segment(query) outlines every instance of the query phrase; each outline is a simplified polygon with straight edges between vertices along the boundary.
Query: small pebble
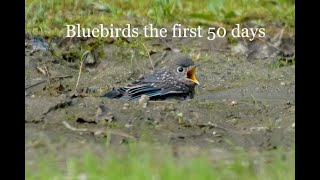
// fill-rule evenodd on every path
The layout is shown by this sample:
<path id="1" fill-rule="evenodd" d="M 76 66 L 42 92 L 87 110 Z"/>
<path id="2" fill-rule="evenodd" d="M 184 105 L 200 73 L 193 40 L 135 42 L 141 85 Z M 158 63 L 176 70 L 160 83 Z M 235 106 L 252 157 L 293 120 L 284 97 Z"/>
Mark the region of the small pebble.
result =
<path id="1" fill-rule="evenodd" d="M 176 48 L 172 49 L 172 51 L 176 53 L 180 52 L 180 50 Z"/>
<path id="2" fill-rule="evenodd" d="M 179 112 L 181 113 L 177 113 L 178 118 L 179 117 L 183 117 L 183 113 Z"/>
<path id="3" fill-rule="evenodd" d="M 128 103 L 124 103 L 123 108 L 124 110 L 129 108 L 129 104 Z"/>
<path id="4" fill-rule="evenodd" d="M 90 52 L 85 60 L 84 59 L 84 64 L 87 65 L 92 65 L 96 63 L 94 62 L 96 62 L 94 57 Z"/>
<path id="5" fill-rule="evenodd" d="M 133 126 L 132 124 L 125 124 L 125 128 L 129 128 Z"/>
<path id="6" fill-rule="evenodd" d="M 79 103 L 79 107 L 86 107 L 84 103 Z"/>
<path id="7" fill-rule="evenodd" d="M 144 103 L 142 107 L 142 108 L 146 108 L 147 107 L 147 103 Z"/>
<path id="8" fill-rule="evenodd" d="M 105 133 L 103 130 L 98 130 L 94 132 L 94 135 L 97 137 L 103 137 Z"/>
<path id="9" fill-rule="evenodd" d="M 251 133 L 253 131 L 266 131 L 271 130 L 267 127 L 251 127 L 250 129 Z"/>
<path id="10" fill-rule="evenodd" d="M 233 101 L 229 104 L 232 106 L 237 105 L 237 102 L 235 101 Z"/>
<path id="11" fill-rule="evenodd" d="M 181 113 L 178 113 L 176 114 L 178 119 L 178 123 L 180 124 L 184 124 L 185 122 L 183 117 L 183 113 L 179 112 Z"/>
<path id="12" fill-rule="evenodd" d="M 139 100 L 139 105 L 142 105 L 143 108 L 146 108 L 148 103 L 150 99 L 150 97 L 146 95 L 142 95 Z"/>
<path id="13" fill-rule="evenodd" d="M 295 106 L 291 106 L 288 110 L 290 112 L 295 112 Z"/>
<path id="14" fill-rule="evenodd" d="M 281 82 L 280 85 L 285 86 L 286 85 L 285 82 Z"/>

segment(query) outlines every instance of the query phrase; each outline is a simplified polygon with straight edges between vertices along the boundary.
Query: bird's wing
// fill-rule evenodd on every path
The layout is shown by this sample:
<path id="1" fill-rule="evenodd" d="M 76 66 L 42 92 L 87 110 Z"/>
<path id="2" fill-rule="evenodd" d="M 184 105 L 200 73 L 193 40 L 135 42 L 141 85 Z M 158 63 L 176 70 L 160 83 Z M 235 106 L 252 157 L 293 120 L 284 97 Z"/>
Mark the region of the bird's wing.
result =
<path id="1" fill-rule="evenodd" d="M 160 75 L 164 72 L 160 71 L 158 71 L 153 74 L 148 74 L 131 83 L 124 87 L 114 90 L 104 95 L 110 98 L 119 98 L 129 100 L 139 98 L 142 96 L 140 95 L 146 95 L 150 97 L 161 96 L 163 96 L 169 94 L 178 94 L 185 93 L 173 85 L 164 82 L 160 79 Z"/>
<path id="2" fill-rule="evenodd" d="M 160 80 L 160 75 L 164 72 L 162 71 L 156 71 L 152 74 L 147 74 L 141 77 L 135 81 L 133 82 L 129 85 L 127 86 L 132 86 L 141 84 L 156 83 L 160 83 L 164 81 L 161 78 Z"/>
<path id="3" fill-rule="evenodd" d="M 125 88 L 120 88 L 110 91 L 104 95 L 104 97 L 113 98 L 119 98 L 125 93 L 127 89 Z"/>
<path id="4" fill-rule="evenodd" d="M 162 86 L 164 85 L 160 84 L 153 83 L 152 85 L 148 84 L 142 84 L 134 86 L 128 86 L 123 88 L 126 89 L 125 92 L 121 98 L 124 99 L 130 99 L 128 100 L 139 98 L 142 96 L 140 95 L 146 95 L 150 97 L 161 96 L 169 94 L 179 94 L 184 92 L 182 91 L 175 90 L 168 88 Z"/>

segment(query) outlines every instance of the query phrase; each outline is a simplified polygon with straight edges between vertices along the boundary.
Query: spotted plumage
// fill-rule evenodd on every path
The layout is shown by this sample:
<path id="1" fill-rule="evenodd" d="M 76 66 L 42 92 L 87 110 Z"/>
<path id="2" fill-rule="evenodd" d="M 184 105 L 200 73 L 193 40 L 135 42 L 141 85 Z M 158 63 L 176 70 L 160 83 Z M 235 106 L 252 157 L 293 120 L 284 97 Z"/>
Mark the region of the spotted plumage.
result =
<path id="1" fill-rule="evenodd" d="M 193 98 L 195 92 L 194 88 L 199 83 L 196 78 L 195 73 L 196 66 L 195 66 L 193 61 L 189 58 L 183 57 L 175 60 L 171 63 L 166 68 L 156 71 L 151 74 L 148 74 L 129 84 L 127 86 L 118 88 L 107 93 L 105 96 L 109 98 L 115 98 L 129 100 L 140 98 L 142 95 L 146 95 L 153 99 L 164 99 L 170 97 Z"/>

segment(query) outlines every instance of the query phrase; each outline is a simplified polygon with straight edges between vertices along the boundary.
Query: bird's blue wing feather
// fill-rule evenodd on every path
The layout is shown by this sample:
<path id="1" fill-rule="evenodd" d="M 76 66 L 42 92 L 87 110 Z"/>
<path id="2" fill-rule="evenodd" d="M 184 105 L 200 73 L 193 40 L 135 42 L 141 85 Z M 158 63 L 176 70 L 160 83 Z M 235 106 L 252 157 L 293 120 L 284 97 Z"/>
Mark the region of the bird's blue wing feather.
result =
<path id="1" fill-rule="evenodd" d="M 145 86 L 131 87 L 125 92 L 127 92 L 124 96 L 120 97 L 123 99 L 127 99 L 130 100 L 140 98 L 142 94 L 143 95 L 146 95 L 150 97 L 159 96 L 168 95 L 166 94 L 180 93 L 184 93 L 181 91 L 172 91 L 167 89 L 159 88 L 154 86 L 148 85 L 143 85 Z"/>
<path id="2" fill-rule="evenodd" d="M 130 89 L 128 91 L 129 94 L 137 94 L 147 92 L 149 92 L 161 90 L 162 89 L 152 86 L 141 86 L 141 87 Z"/>

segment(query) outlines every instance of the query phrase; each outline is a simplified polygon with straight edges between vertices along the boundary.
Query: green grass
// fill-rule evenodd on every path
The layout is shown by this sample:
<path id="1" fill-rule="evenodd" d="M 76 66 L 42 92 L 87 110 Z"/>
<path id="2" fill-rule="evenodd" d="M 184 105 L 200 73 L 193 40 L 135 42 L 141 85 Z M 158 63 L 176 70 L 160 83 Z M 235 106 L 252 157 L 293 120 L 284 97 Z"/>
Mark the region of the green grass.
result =
<path id="1" fill-rule="evenodd" d="M 265 27 L 267 34 L 273 34 L 280 30 L 269 25 L 276 22 L 284 24 L 286 34 L 294 34 L 295 22 L 295 6 L 292 0 L 281 0 L 277 1 L 269 0 L 205 0 L 200 3 L 195 0 L 184 1 L 180 0 L 101 0 L 97 1 L 91 0 L 65 0 L 61 1 L 55 0 L 25 0 L 25 20 L 26 33 L 35 35 L 39 35 L 46 38 L 51 42 L 57 42 L 55 38 L 62 38 L 66 36 L 66 25 L 79 24 L 83 27 L 92 28 L 100 24 L 107 26 L 112 24 L 116 27 L 122 27 L 128 23 L 134 26 L 143 26 L 151 23 L 157 26 L 170 26 L 174 23 L 180 23 L 184 26 L 193 27 L 200 25 L 204 28 L 219 25 L 231 30 L 235 25 L 249 22 L 258 27 Z M 91 39 L 85 42 L 71 44 L 66 49 L 62 49 L 55 47 L 55 43 L 51 44 L 58 58 L 70 61 L 81 58 L 82 51 L 97 49 L 103 45 L 108 38 L 99 37 Z M 116 45 L 123 46 L 135 47 L 139 49 L 139 53 L 148 58 L 148 55 L 145 48 L 141 46 L 141 41 L 150 49 L 145 37 L 140 36 L 128 45 L 119 38 L 115 43 Z M 182 49 L 182 52 L 190 52 L 189 45 Z M 231 41 L 237 42 L 234 37 Z M 104 10 L 98 10 L 99 8 Z"/>
<path id="2" fill-rule="evenodd" d="M 36 161 L 34 165 L 26 165 L 26 179 L 78 179 L 79 176 L 86 176 L 89 180 L 108 179 L 135 179 L 139 180 L 148 179 L 163 179 L 165 180 L 188 179 L 192 180 L 197 179 L 226 179 L 267 180 L 271 179 L 288 180 L 295 179 L 294 152 L 286 153 L 282 150 L 271 151 L 262 153 L 254 157 L 250 153 L 242 151 L 236 152 L 232 158 L 227 160 L 220 160 L 213 162 L 209 160 L 210 156 L 204 154 L 202 155 L 187 158 L 181 157 L 174 157 L 170 148 L 166 147 L 157 148 L 149 145 L 133 144 L 129 144 L 127 149 L 123 151 L 107 149 L 103 155 L 98 155 L 89 150 L 85 151 L 80 158 L 70 157 L 63 163 L 58 163 L 53 154 L 42 156 L 41 160 Z"/>
<path id="3" fill-rule="evenodd" d="M 53 36 L 62 36 L 65 32 L 65 25 L 79 23 L 87 27 L 92 27 L 101 23 L 108 25 L 112 23 L 116 26 L 121 26 L 128 23 L 134 24 L 140 24 L 144 25 L 148 23 L 152 23 L 160 26 L 165 24 L 179 22 L 186 26 L 200 25 L 209 26 L 215 24 L 225 25 L 227 27 L 232 26 L 236 23 L 252 22 L 257 26 L 264 26 L 271 22 L 278 22 L 283 23 L 288 30 L 294 31 L 295 23 L 295 6 L 292 0 L 281 0 L 277 1 L 273 0 L 205 0 L 200 3 L 195 0 L 184 1 L 180 0 L 121 0 L 117 1 L 113 0 L 101 0 L 97 1 L 89 0 L 65 0 L 61 1 L 53 0 L 26 0 L 25 12 L 26 26 L 26 30 L 34 34 L 38 34 L 50 37 Z M 104 8 L 102 12 L 89 3 L 100 3 L 97 6 Z"/>

